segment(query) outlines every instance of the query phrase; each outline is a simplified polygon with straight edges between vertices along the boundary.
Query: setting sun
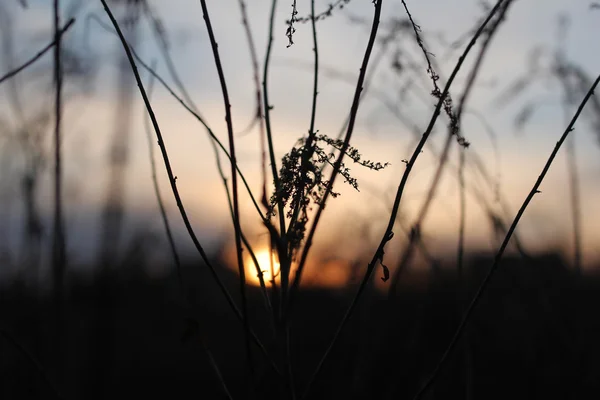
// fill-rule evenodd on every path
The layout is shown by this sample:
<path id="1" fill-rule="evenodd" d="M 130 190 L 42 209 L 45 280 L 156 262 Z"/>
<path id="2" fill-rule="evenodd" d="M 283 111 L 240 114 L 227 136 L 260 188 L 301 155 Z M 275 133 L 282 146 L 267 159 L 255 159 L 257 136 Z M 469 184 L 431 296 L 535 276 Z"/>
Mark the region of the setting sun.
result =
<path id="1" fill-rule="evenodd" d="M 265 284 L 267 284 L 273 279 L 273 275 L 277 281 L 278 279 L 280 266 L 276 256 L 268 249 L 262 249 L 255 252 L 256 259 L 263 274 Z M 257 273 L 256 266 L 250 254 L 246 253 L 245 260 L 244 260 L 246 275 L 246 279 L 248 283 L 257 286 L 261 284 Z"/>

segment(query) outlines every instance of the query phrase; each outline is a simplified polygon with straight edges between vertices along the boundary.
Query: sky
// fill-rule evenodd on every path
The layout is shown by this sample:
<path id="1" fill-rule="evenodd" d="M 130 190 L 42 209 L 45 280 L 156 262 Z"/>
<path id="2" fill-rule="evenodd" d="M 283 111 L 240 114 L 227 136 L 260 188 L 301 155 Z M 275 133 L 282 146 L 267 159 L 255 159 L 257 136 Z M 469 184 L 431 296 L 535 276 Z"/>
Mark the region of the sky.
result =
<path id="1" fill-rule="evenodd" d="M 599 11 L 591 10 L 587 0 L 516 0 L 484 61 L 463 122 L 463 134 L 471 144 L 467 154 L 475 153 L 484 161 L 506 200 L 511 221 L 567 124 L 558 83 L 542 79 L 506 106 L 497 101 L 505 88 L 526 72 L 532 50 L 540 46 L 548 50 L 539 60 L 547 66 L 558 37 L 564 41 L 567 57 L 593 78 L 600 72 L 600 58 L 597 46 Z M 418 72 L 397 76 L 391 67 L 397 45 L 392 44 L 381 64 L 370 63 L 371 84 L 361 103 L 352 143 L 365 158 L 392 164 L 378 172 L 349 165 L 360 186 L 358 192 L 338 180 L 336 188 L 342 195 L 329 203 L 316 237 L 315 258 L 351 260 L 374 251 L 387 223 L 391 202 L 407 160 L 414 149 L 414 133 L 394 116 L 382 101 L 394 104 L 422 133 L 436 104 L 419 50 L 409 30 L 396 40 L 402 44 L 402 55 L 418 63 Z M 85 263 L 96 244 L 98 217 L 107 185 L 107 155 L 114 124 L 119 56 L 123 50 L 116 38 L 87 16 L 94 15 L 109 23 L 99 1 L 85 1 L 65 41 L 94 73 L 68 85 L 64 119 L 65 189 L 69 209 L 67 216 L 69 247 Z M 151 99 L 169 152 L 181 194 L 201 241 L 209 247 L 224 237 L 231 241 L 232 229 L 225 196 L 206 131 L 162 88 L 156 87 Z M 369 0 L 353 0 L 317 25 L 320 66 L 316 129 L 335 138 L 348 114 L 375 7 Z M 276 153 L 280 159 L 309 128 L 312 96 L 313 45 L 310 24 L 297 24 L 293 46 L 287 46 L 285 21 L 291 16 L 291 2 L 278 2 L 269 80 L 269 95 Z M 226 144 L 227 133 L 221 89 L 199 0 L 150 1 L 154 15 L 159 16 L 167 35 L 174 64 L 199 110 L 219 138 Z M 254 191 L 258 194 L 261 181 L 258 128 L 244 132 L 255 112 L 252 67 L 237 0 L 207 1 L 229 91 L 239 164 Z M 567 164 L 563 148 L 518 228 L 527 248 L 537 252 L 556 245 L 570 258 L 571 227 Z M 439 75 L 447 78 L 466 43 L 460 42 L 457 50 L 449 51 L 448 45 L 472 30 L 484 13 L 484 0 L 423 0 L 406 2 L 440 68 Z M 161 236 L 161 222 L 153 192 L 142 101 L 136 91 L 132 114 L 130 165 L 126 173 L 127 231 L 149 230 Z M 574 135 L 581 189 L 582 237 L 585 263 L 590 265 L 600 258 L 597 242 L 600 237 L 600 215 L 596 210 L 600 200 L 600 136 L 584 121 L 577 123 Z M 24 62 L 50 41 L 52 14 L 48 2 L 30 0 L 25 10 L 15 1 L 3 2 L 0 11 L 10 16 L 11 39 L 16 63 Z M 424 226 L 423 236 L 434 251 L 455 251 L 458 228 L 458 183 L 446 173 Z M 19 231 L 23 212 L 16 179 L 23 162 L 4 140 L 6 166 L 0 183 L 8 209 L 4 207 L 5 234 L 16 249 L 20 236 L 5 233 Z M 17 78 L 28 116 L 51 104 L 51 53 Z M 400 210 L 402 225 L 412 225 L 437 164 L 427 147 L 415 165 Z M 467 249 L 495 250 L 498 243 L 491 239 L 490 226 L 474 198 L 467 199 Z M 261 68 L 267 43 L 270 0 L 246 1 Z M 140 26 L 136 50 L 148 64 L 155 59 L 157 73 L 173 83 L 146 19 Z M 158 150 L 155 146 L 160 184 L 180 244 L 187 252 L 192 250 L 173 200 Z M 248 195 L 241 195 L 241 212 L 244 230 L 258 247 L 265 246 L 265 235 Z M 393 21 L 406 17 L 400 0 L 384 0 L 380 32 L 388 32 Z M 10 85 L 0 85 L 0 116 L 14 132 L 20 126 L 10 104 Z M 48 222 L 51 208 L 50 168 L 46 167 L 39 200 Z M 538 99 L 543 103 L 521 130 L 513 123 L 523 105 Z M 439 151 L 444 140 L 446 121 L 440 118 L 431 140 Z M 396 257 L 406 236 L 399 234 L 388 245 L 388 258 Z M 463 89 L 471 57 L 450 92 L 458 96 Z M 570 20 L 568 35 L 558 34 L 557 24 L 562 14 Z M 400 87 L 410 81 L 418 88 L 400 101 Z M 310 1 L 298 0 L 298 15 L 309 15 Z M 496 133 L 493 141 L 477 116 L 482 116 Z M 482 185 L 467 169 L 467 185 Z M 331 1 L 316 0 L 317 12 L 324 10 Z M 155 251 L 154 260 L 168 260 L 166 251 Z M 458 154 L 454 145 L 449 156 L 455 166 Z M 485 192 L 495 208 L 493 189 Z M 0 73 L 10 69 L 6 62 L 2 62 Z M 146 85 L 149 81 L 147 72 L 141 70 Z M 63 19 L 70 13 L 64 2 Z M 372 61 L 382 48 L 378 43 Z"/>

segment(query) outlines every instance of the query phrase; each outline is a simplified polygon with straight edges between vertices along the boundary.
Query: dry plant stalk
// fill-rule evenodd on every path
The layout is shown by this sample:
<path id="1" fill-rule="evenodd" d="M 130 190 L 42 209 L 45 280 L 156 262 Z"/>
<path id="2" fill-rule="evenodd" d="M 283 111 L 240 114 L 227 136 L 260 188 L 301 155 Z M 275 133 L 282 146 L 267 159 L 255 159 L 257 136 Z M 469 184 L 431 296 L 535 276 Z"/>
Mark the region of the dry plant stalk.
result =
<path id="1" fill-rule="evenodd" d="M 312 25 L 314 60 L 313 97 L 308 135 L 300 139 L 278 164 L 276 159 L 269 93 L 269 69 L 273 44 L 277 0 L 271 2 L 268 40 L 263 65 L 262 88 L 259 83 L 257 58 L 243 0 L 239 3 L 252 60 L 256 98 L 256 118 L 250 125 L 260 123 L 262 160 L 262 202 L 258 203 L 237 164 L 231 110 L 225 75 L 205 0 L 200 0 L 220 82 L 225 109 L 229 148 L 225 148 L 202 119 L 178 78 L 174 78 L 183 96 L 183 100 L 149 67 L 135 53 L 125 40 L 105 1 L 101 0 L 125 49 L 158 140 L 173 194 L 189 235 L 231 307 L 243 324 L 248 366 L 252 382 L 254 377 L 251 342 L 257 344 L 285 386 L 284 396 L 295 400 L 296 394 L 290 349 L 290 324 L 295 296 L 299 289 L 307 259 L 327 200 L 337 194 L 332 190 L 339 174 L 354 188 L 359 186 L 344 164 L 345 156 L 369 169 L 378 170 L 388 165 L 361 159 L 359 151 L 350 145 L 367 75 L 367 69 L 378 32 L 383 0 L 373 0 L 374 12 L 369 39 L 362 62 L 344 135 L 337 139 L 317 134 L 316 123 L 319 62 L 316 22 L 331 15 L 332 10 L 342 8 L 350 0 L 337 0 L 325 13 L 317 14 L 312 0 L 310 17 L 299 17 L 295 0 L 287 29 L 288 47 L 293 44 L 294 24 L 311 21 Z M 139 76 L 134 58 L 157 78 L 183 106 L 203 124 L 211 137 L 216 156 L 222 150 L 230 162 L 232 188 L 230 192 L 218 158 L 217 164 L 227 195 L 235 236 L 235 243 L 242 307 L 238 309 L 193 231 L 180 196 L 159 127 Z M 451 139 L 455 138 L 461 149 L 457 173 L 460 186 L 460 219 L 458 249 L 458 269 L 462 271 L 466 206 L 464 172 L 468 142 L 461 133 L 460 124 L 468 98 L 491 40 L 503 20 L 513 0 L 498 0 L 470 39 L 442 90 L 438 85 L 439 76 L 420 35 L 420 28 L 414 21 L 404 0 L 402 1 L 419 47 L 425 56 L 428 74 L 434 85 L 433 94 L 438 101 L 428 124 L 409 159 L 405 160 L 406 168 L 398 185 L 386 228 L 352 300 L 329 344 L 302 392 L 301 398 L 306 398 L 353 312 L 377 266 L 382 265 L 384 282 L 389 278 L 389 271 L 383 263 L 386 245 L 392 239 L 399 208 L 408 178 L 429 138 L 440 114 L 444 112 L 449 120 L 447 143 L 440 155 L 438 170 L 410 235 L 401 266 L 408 262 L 414 244 L 420 243 L 420 226 L 428 211 L 447 160 Z M 270 237 L 271 251 L 277 255 L 280 265 L 280 282 L 278 286 L 272 277 L 272 292 L 268 293 L 257 258 L 241 227 L 238 193 L 238 177 L 242 180 Z M 276 334 L 279 364 L 273 361 L 251 329 L 248 314 L 245 272 L 242 254 L 244 248 L 248 249 L 255 265 L 267 309 Z M 417 394 L 417 399 L 430 387 L 463 332 L 465 326 L 496 268 L 521 216 L 539 187 L 555 155 L 570 131 L 597 84 L 596 80 L 558 143 L 543 171 L 507 232 L 488 274 L 469 305 L 449 346 L 430 378 Z M 450 89 L 467 56 L 480 38 L 484 40 L 459 102 L 458 110 L 454 112 Z M 266 153 L 268 149 L 274 190 L 269 197 L 267 190 Z M 163 52 L 173 78 L 177 75 L 164 47 Z M 399 268 L 392 282 L 391 291 L 397 281 Z M 297 267 L 292 280 L 293 264 Z M 332 149 L 330 154 L 325 149 L 326 145 Z M 324 174 L 331 167 L 330 176 Z"/>

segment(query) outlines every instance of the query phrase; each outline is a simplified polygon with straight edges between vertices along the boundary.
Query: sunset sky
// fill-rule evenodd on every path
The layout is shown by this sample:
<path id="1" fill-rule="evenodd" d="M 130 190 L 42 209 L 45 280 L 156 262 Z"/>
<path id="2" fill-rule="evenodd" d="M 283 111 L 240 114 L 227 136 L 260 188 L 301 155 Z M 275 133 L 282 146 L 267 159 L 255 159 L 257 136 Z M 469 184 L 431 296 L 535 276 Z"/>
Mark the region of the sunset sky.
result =
<path id="1" fill-rule="evenodd" d="M 600 11 L 590 9 L 588 0 L 517 0 L 509 12 L 485 59 L 463 123 L 463 134 L 471 144 L 467 154 L 477 153 L 493 176 L 498 177 L 500 190 L 508 203 L 511 221 L 536 179 L 566 125 L 559 83 L 540 80 L 504 107 L 498 100 L 502 92 L 518 77 L 526 73 L 532 49 L 540 45 L 547 50 L 539 65 L 548 66 L 557 41 L 559 15 L 567 15 L 570 22 L 565 42 L 568 57 L 594 79 L 600 71 L 600 54 L 597 41 Z M 390 207 L 407 159 L 414 149 L 414 134 L 382 104 L 381 95 L 389 99 L 423 131 L 435 104 L 421 55 L 411 34 L 400 35 L 403 51 L 422 67 L 418 74 L 398 78 L 391 67 L 396 46 L 392 45 L 377 69 L 360 109 L 352 143 L 366 159 L 391 163 L 390 167 L 378 172 L 348 165 L 360 184 L 358 193 L 338 179 L 336 189 L 343 195 L 330 201 L 317 234 L 314 256 L 351 258 L 374 251 L 386 225 Z M 67 42 L 95 69 L 90 92 L 80 93 L 65 105 L 65 169 L 69 247 L 84 256 L 94 245 L 97 220 L 107 182 L 107 154 L 114 123 L 120 42 L 87 16 L 92 13 L 109 23 L 99 1 L 85 1 L 74 27 L 67 34 Z M 181 193 L 199 237 L 208 246 L 232 232 L 225 196 L 206 131 L 158 84 L 151 100 L 163 132 Z M 355 0 L 318 24 L 320 79 L 316 128 L 321 133 L 336 137 L 348 113 L 373 14 L 371 0 Z M 308 129 L 311 109 L 313 48 L 310 24 L 297 24 L 293 47 L 287 47 L 285 20 L 291 16 L 291 1 L 278 2 L 269 86 L 275 146 L 280 159 Z M 215 134 L 226 144 L 227 136 L 221 91 L 199 0 L 149 1 L 166 28 L 173 59 L 185 85 Z M 228 85 L 240 167 L 259 198 L 261 177 L 258 128 L 242 134 L 254 114 L 254 89 L 250 58 L 237 0 L 207 1 Z M 534 251 L 559 245 L 570 258 L 571 228 L 567 165 L 563 148 L 518 228 L 527 248 Z M 467 42 L 461 42 L 459 49 L 449 53 L 447 45 L 472 30 L 484 12 L 481 4 L 494 2 L 470 0 L 413 0 L 406 3 L 423 32 L 427 47 L 441 66 L 440 75 L 447 78 Z M 600 260 L 600 212 L 600 135 L 582 118 L 574 132 L 581 188 L 582 232 L 585 264 Z M 134 225 L 163 234 L 153 191 L 144 125 L 145 111 L 136 87 L 132 121 L 131 162 L 127 178 L 127 210 Z M 52 14 L 47 1 L 30 0 L 25 10 L 15 1 L 2 1 L 0 12 L 10 16 L 11 39 L 17 64 L 24 62 L 50 41 Z M 432 249 L 455 251 L 458 228 L 458 186 L 456 178 L 446 173 L 424 227 L 424 238 Z M 51 56 L 49 52 L 36 66 L 18 77 L 27 114 L 51 103 Z M 416 163 L 401 206 L 401 216 L 404 226 L 412 225 L 436 166 L 436 160 L 427 149 Z M 490 226 L 475 199 L 468 197 L 467 249 L 495 250 Z M 246 0 L 261 69 L 267 42 L 270 0 Z M 147 63 L 156 60 L 158 73 L 172 83 L 146 19 L 142 21 L 136 50 Z M 181 246 L 191 249 L 172 197 L 160 155 L 155 148 L 160 184 Z M 242 191 L 242 217 L 244 230 L 259 247 L 266 243 L 260 221 L 246 193 Z M 384 0 L 380 33 L 389 32 L 392 20 L 406 18 L 400 0 Z M 5 198 L 19 199 L 18 183 L 5 171 L 19 172 L 19 158 L 15 155 L 9 169 L 3 169 L 0 184 Z M 0 116 L 11 128 L 17 126 L 9 100 L 10 84 L 0 84 Z M 522 130 L 515 128 L 514 120 L 523 105 L 537 98 L 542 103 Z M 6 225 L 18 229 L 22 207 L 15 201 L 1 213 Z M 419 90 L 400 102 L 398 91 L 408 78 L 416 81 Z M 490 138 L 474 113 L 482 115 L 497 134 L 498 159 Z M 470 56 L 451 93 L 460 95 L 473 60 Z M 446 119 L 440 118 L 432 142 L 439 151 L 444 140 Z M 386 254 L 396 255 L 406 237 L 399 229 Z M 49 179 L 40 200 L 46 210 L 52 209 Z M 299 16 L 309 15 L 310 1 L 298 0 Z M 331 0 L 317 0 L 317 12 L 325 10 Z M 467 170 L 467 184 L 475 184 L 473 173 Z M 455 166 L 458 154 L 454 145 L 450 157 Z M 10 69 L 2 60 L 0 76 Z M 493 205 L 494 194 L 487 190 L 486 195 Z M 377 44 L 372 61 L 382 48 Z M 149 74 L 140 70 L 147 84 Z M 15 247 L 18 236 L 9 239 Z"/>

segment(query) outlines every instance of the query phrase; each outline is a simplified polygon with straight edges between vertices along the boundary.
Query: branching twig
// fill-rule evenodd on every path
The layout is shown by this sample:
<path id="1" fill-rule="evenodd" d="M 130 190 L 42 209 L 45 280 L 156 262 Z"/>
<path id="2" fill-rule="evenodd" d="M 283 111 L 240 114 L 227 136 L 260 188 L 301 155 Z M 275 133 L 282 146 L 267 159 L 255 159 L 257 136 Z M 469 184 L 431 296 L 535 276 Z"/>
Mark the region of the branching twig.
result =
<path id="1" fill-rule="evenodd" d="M 504 1 L 504 2 L 495 20 L 485 32 L 485 37 L 480 50 L 467 78 L 467 83 L 460 98 L 456 112 L 453 112 L 446 102 L 444 108 L 450 120 L 447 137 L 431 184 L 413 227 L 414 234 L 411 238 L 402 254 L 400 262 L 394 274 L 389 290 L 390 295 L 394 294 L 401 274 L 406 268 L 406 266 L 412 256 L 415 241 L 419 238 L 423 223 L 429 211 L 434 198 L 447 162 L 451 143 L 455 136 L 460 148 L 467 148 L 469 144 L 462 135 L 460 131 L 460 123 L 466 102 L 470 94 L 487 51 L 490 47 L 491 42 L 501 23 L 512 1 L 513 0 Z M 434 85 L 434 92 L 440 92 L 436 82 L 438 78 L 429 61 L 428 53 L 421 40 L 419 34 L 419 27 L 412 22 L 412 18 L 403 0 L 404 5 L 413 25 L 418 38 L 417 40 L 428 61 L 428 70 Z"/>
<path id="2" fill-rule="evenodd" d="M 255 89 L 256 110 L 254 120 L 259 126 L 260 147 L 261 155 L 262 192 L 261 199 L 262 205 L 268 209 L 267 179 L 265 129 L 265 123 L 263 118 L 262 95 L 259 73 L 259 66 L 256 48 L 248 18 L 246 4 L 244 0 L 238 0 L 240 11 L 242 18 L 242 24 L 244 28 L 248 44 L 253 73 L 253 78 Z M 265 286 L 264 277 L 251 247 L 247 246 L 257 270 L 259 281 L 271 313 L 274 312 L 273 301 L 269 296 Z M 271 224 L 264 216 L 256 204 L 256 206 L 262 219 L 264 224 Z M 275 315 L 272 314 L 272 324 L 275 325 Z M 273 290 L 277 290 L 274 285 Z"/>
<path id="3" fill-rule="evenodd" d="M 274 38 L 275 17 L 277 5 L 277 0 L 272 0 L 269 21 L 269 29 L 267 46 L 263 68 L 263 104 L 265 115 L 265 125 L 268 149 L 275 194 L 280 192 L 281 186 L 277 170 L 277 163 L 275 157 L 270 112 L 272 107 L 269 103 L 269 94 L 268 87 L 269 69 Z M 279 218 L 279 229 L 280 235 L 278 235 L 274 227 L 270 226 L 270 221 L 266 226 L 269 231 L 271 242 L 275 244 L 279 258 L 280 266 L 281 301 L 279 305 L 279 317 L 283 316 L 283 308 L 284 300 L 287 296 L 290 262 L 286 256 L 286 250 L 287 246 L 285 233 L 286 231 L 284 205 L 282 199 L 277 199 L 277 211 Z"/>
<path id="4" fill-rule="evenodd" d="M 328 197 L 331 193 L 335 180 L 339 172 L 342 161 L 348 148 L 353 131 L 360 103 L 361 94 L 363 87 L 371 53 L 375 43 L 379 25 L 383 0 L 376 1 L 372 25 L 370 34 L 364 57 L 362 62 L 351 108 L 350 117 L 343 145 L 335 164 L 321 203 L 318 205 L 318 209 L 302 252 L 294 280 L 294 286 L 297 287 L 301 279 L 302 272 L 311 246 L 314 235 Z M 324 362 L 328 356 L 339 335 L 340 330 L 339 328 L 332 342 L 324 354 L 312 375 L 303 393 L 302 398 L 306 398 L 310 390 L 312 384 L 318 375 Z"/>
<path id="5" fill-rule="evenodd" d="M 344 8 L 344 6 L 348 4 L 351 0 L 336 0 L 335 2 L 328 4 L 327 9 L 324 11 L 316 14 L 312 13 L 308 15 L 301 17 L 296 17 L 295 22 L 305 23 L 309 22 L 313 20 L 318 21 L 325 19 L 332 16 L 335 9 L 339 9 L 340 10 Z"/>
<path id="6" fill-rule="evenodd" d="M 208 267 L 219 288 L 224 295 L 231 308 L 239 319 L 243 320 L 242 314 L 235 304 L 231 295 L 225 286 L 215 268 L 210 261 L 207 254 L 198 239 L 194 231 L 188 216 L 178 189 L 176 183 L 176 178 L 173 172 L 161 131 L 152 107 L 149 101 L 137 68 L 133 55 L 121 30 L 114 16 L 105 0 L 100 0 L 116 31 L 127 55 L 139 89 L 156 134 L 170 184 L 176 203 L 187 231 L 196 249 Z M 251 335 L 253 340 L 259 347 L 275 371 L 280 374 L 279 370 L 267 353 L 265 348 L 253 332 Z"/>
<path id="7" fill-rule="evenodd" d="M 594 91 L 600 81 L 600 74 L 596 79 L 579 106 L 575 114 L 554 148 L 537 180 L 522 205 L 512 223 L 495 257 L 492 265 L 485 278 L 479 287 L 473 299 L 466 310 L 460 323 L 452 339 L 431 375 L 415 396 L 414 400 L 420 399 L 421 397 L 432 384 L 445 364 L 449 355 L 458 342 L 464 329 L 472 314 L 474 309 L 479 302 L 493 275 L 497 268 L 505 250 L 518 223 L 535 194 L 540 193 L 539 188 L 552 163 L 564 141 L 566 140 L 570 132 L 574 129 L 574 125 Z"/>
<path id="8" fill-rule="evenodd" d="M 231 161 L 232 186 L 233 208 L 233 220 L 235 235 L 235 240 L 236 252 L 240 282 L 240 293 L 242 301 L 242 314 L 244 326 L 247 358 L 251 378 L 252 382 L 254 378 L 254 367 L 252 359 L 252 354 L 250 342 L 250 330 L 246 289 L 246 284 L 245 271 L 242 253 L 242 249 L 240 217 L 238 194 L 237 172 L 236 169 L 237 164 L 231 110 L 231 106 L 225 77 L 220 57 L 216 40 L 205 0 L 200 0 L 204 19 L 210 40 L 214 59 L 218 74 L 225 108 L 225 117 L 227 128 Z"/>
<path id="9" fill-rule="evenodd" d="M 160 191 L 157 175 L 157 170 L 154 155 L 152 135 L 148 117 L 144 118 L 144 125 L 148 141 L 148 147 L 152 178 L 155 194 L 167 238 L 173 259 L 175 264 L 180 291 L 185 302 L 188 302 L 182 274 L 182 268 L 180 258 L 172 233 L 166 210 Z M 205 342 L 204 338 L 200 337 L 201 344 L 209 359 L 209 362 L 215 373 L 228 399 L 233 400 L 228 387 L 225 381 L 218 365 L 212 353 Z M 150 101 L 154 83 L 154 76 L 151 76 L 148 89 L 148 96 Z M 155 68 L 155 64 L 151 65 L 153 71 Z"/>
<path id="10" fill-rule="evenodd" d="M 244 0 L 238 0 L 242 17 L 242 24 L 244 27 L 249 48 L 253 72 L 253 78 L 255 87 L 256 105 L 256 113 L 255 118 L 259 124 L 260 145 L 261 153 L 262 190 L 262 202 L 264 207 L 267 207 L 267 184 L 266 161 L 265 125 L 263 118 L 262 95 L 259 74 L 259 66 L 257 53 L 250 26 L 246 9 L 246 4 Z"/>
<path id="11" fill-rule="evenodd" d="M 477 31 L 460 57 L 443 91 L 440 96 L 430 122 L 406 167 L 397 191 L 392 210 L 386 229 L 378 247 L 372 259 L 367 267 L 365 274 L 353 299 L 337 329 L 332 340 L 310 380 L 305 395 L 306 395 L 310 386 L 318 374 L 324 362 L 327 358 L 340 336 L 360 298 L 368 282 L 377 263 L 383 261 L 384 251 L 385 246 L 393 237 L 393 228 L 397 216 L 400 203 L 408 177 L 414 165 L 433 129 L 451 85 L 459 71 L 466 57 L 489 22 L 498 10 L 502 0 L 499 0 Z M 379 1 L 377 7 L 382 6 Z"/>
<path id="12" fill-rule="evenodd" d="M 0 84 L 16 75 L 31 65 L 40 58 L 48 51 L 55 46 L 62 36 L 67 30 L 71 28 L 75 21 L 75 18 L 71 18 L 64 27 L 59 30 L 57 36 L 47 45 L 42 49 L 34 56 L 30 59 L 18 67 L 10 71 L 4 75 L 0 77 Z"/>
<path id="13" fill-rule="evenodd" d="M 286 35 L 288 39 L 288 44 L 287 46 L 288 48 L 294 44 L 293 39 L 293 35 L 295 32 L 294 24 L 297 20 L 297 13 L 298 15 L 297 6 L 297 0 L 293 0 L 291 18 L 287 22 L 288 27 L 286 31 Z"/>
<path id="14" fill-rule="evenodd" d="M 131 44 L 127 43 L 134 57 L 140 65 L 150 73 L 169 93 L 173 97 L 180 103 L 180 105 L 200 122 L 206 130 L 212 141 L 217 145 L 231 162 L 231 158 L 228 151 L 209 126 L 204 119 L 199 113 L 192 101 L 186 90 L 182 91 L 183 98 L 175 93 L 169 84 L 150 66 L 139 56 Z M 264 221 L 268 221 L 260 208 L 244 175 L 238 166 L 235 167 L 246 189 L 248 194 L 260 217 Z M 99 19 L 96 15 L 91 14 L 87 18 L 96 22 L 100 26 L 107 31 L 118 36 L 116 32 Z M 168 68 L 172 73 L 178 87 L 185 89 L 178 78 L 176 72 L 169 65 L 169 61 L 167 61 Z M 217 160 L 217 167 L 220 168 L 220 164 Z M 218 155 L 215 156 L 219 159 Z"/>

